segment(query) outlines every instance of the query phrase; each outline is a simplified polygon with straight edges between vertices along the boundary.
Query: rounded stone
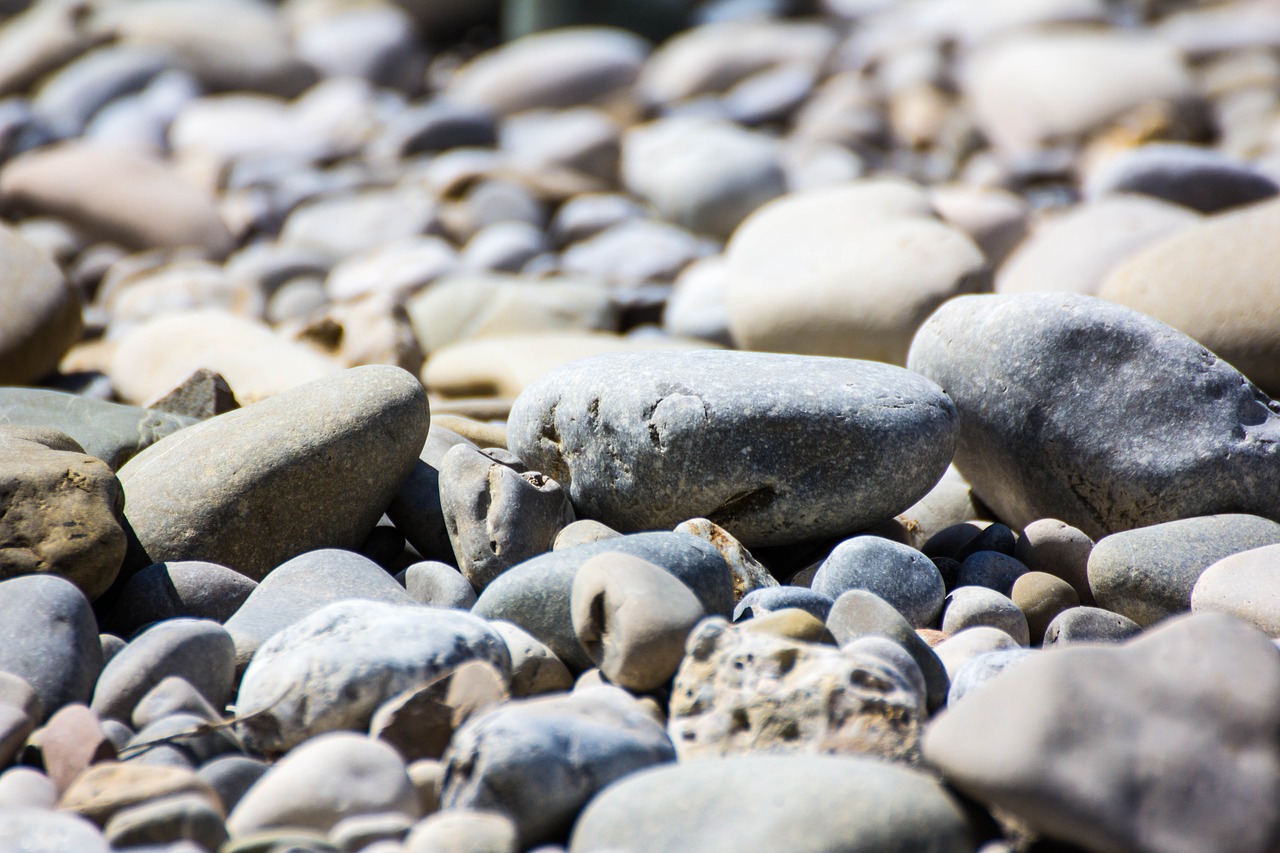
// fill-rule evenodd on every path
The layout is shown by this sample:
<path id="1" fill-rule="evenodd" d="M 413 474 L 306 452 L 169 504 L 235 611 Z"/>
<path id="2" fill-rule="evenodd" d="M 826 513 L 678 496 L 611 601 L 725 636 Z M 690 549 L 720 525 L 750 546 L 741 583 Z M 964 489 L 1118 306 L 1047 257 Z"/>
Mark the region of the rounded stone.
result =
<path id="1" fill-rule="evenodd" d="M 814 576 L 811 586 L 812 590 L 833 600 L 849 589 L 862 589 L 875 594 L 895 607 L 913 627 L 927 627 L 933 624 L 942 609 L 945 592 L 943 579 L 930 559 L 915 549 L 905 545 L 875 536 L 858 536 L 840 543 L 827 558 Z"/>
<path id="2" fill-rule="evenodd" d="M 404 841 L 404 853 L 516 853 L 520 849 L 516 827 L 510 819 L 496 813 L 461 809 L 450 809 L 430 816 L 417 824 Z"/>
<path id="3" fill-rule="evenodd" d="M 77 853 L 109 853 L 112 849 L 107 840 L 92 823 L 77 815 L 47 809 L 0 805 L 0 837 L 19 840 L 21 853 L 65 853 L 73 850 Z"/>
<path id="4" fill-rule="evenodd" d="M 195 843 L 197 849 L 216 850 L 228 839 L 224 814 L 208 798 L 195 795 L 181 795 L 142 804 L 117 812 L 104 826 L 104 835 L 115 848 L 143 847 L 149 844 L 164 844 L 188 840 Z"/>
<path id="5" fill-rule="evenodd" d="M 216 709 L 224 708 L 231 697 L 235 682 L 235 648 L 231 637 L 221 625 L 210 621 L 181 618 L 158 623 L 134 639 L 105 666 L 95 688 L 91 707 L 100 717 L 128 721 L 139 701 L 162 680 L 170 676 L 179 676 L 189 682 Z"/>
<path id="6" fill-rule="evenodd" d="M 1042 642 L 1046 629 L 1056 616 L 1067 609 L 1080 606 L 1081 602 L 1074 588 L 1062 578 L 1043 572 L 1028 572 L 1015 581 L 1010 597 L 1025 616 L 1031 645 L 1038 645 Z"/>
<path id="7" fill-rule="evenodd" d="M 269 765 L 258 759 L 241 755 L 225 755 L 213 759 L 202 765 L 197 772 L 198 776 L 215 791 L 226 813 L 231 813 L 245 793 L 268 771 Z"/>
<path id="8" fill-rule="evenodd" d="M 619 532 L 593 519 L 579 519 L 566 526 L 557 534 L 552 546 L 552 550 L 564 550 L 579 545 L 622 536 Z"/>
<path id="9" fill-rule="evenodd" d="M 512 697 L 519 698 L 546 693 L 562 692 L 572 689 L 574 681 L 566 666 L 551 649 L 528 632 L 511 623 L 500 620 L 491 620 L 489 624 L 504 640 L 511 657 L 511 676 L 508 688 Z"/>
<path id="10" fill-rule="evenodd" d="M 414 466 L 425 441 L 429 420 L 425 390 L 411 374 L 389 365 L 354 368 L 207 421 L 173 435 L 137 455 L 118 474 L 126 495 L 126 516 L 150 561 L 201 560 L 216 562 L 258 579 L 289 558 L 320 547 L 357 548 L 374 526 Z"/>
<path id="11" fill-rule="evenodd" d="M 825 622 L 834 601 L 831 597 L 804 587 L 784 585 L 753 590 L 739 601 L 733 612 L 733 622 L 738 622 L 755 618 L 784 609 L 800 609 Z"/>
<path id="12" fill-rule="evenodd" d="M 307 829 L 328 832 L 341 820 L 353 816 L 394 812 L 416 820 L 421 812 L 416 792 L 407 774 L 404 762 L 392 747 L 375 739 L 352 733 L 330 733 L 313 739 L 302 745 L 269 769 L 240 800 L 227 819 L 227 827 L 235 837 L 276 829 Z"/>
<path id="13" fill-rule="evenodd" d="M 59 803 L 59 810 L 75 812 L 100 825 L 104 825 L 116 814 L 134 806 L 179 795 L 195 794 L 213 801 L 217 794 L 189 768 L 149 765 L 138 763 L 101 762 L 91 766 L 78 777 L 64 793 Z"/>
<path id="14" fill-rule="evenodd" d="M 89 701 L 102 668 L 102 650 L 98 635 L 98 626 L 89 602 L 78 588 L 67 580 L 53 576 L 31 575 L 0 582 L 0 670 L 24 679 L 35 691 L 44 714 L 51 715 L 68 703 Z"/>
<path id="15" fill-rule="evenodd" d="M 940 628 L 945 634 L 954 635 L 971 627 L 984 626 L 996 628 L 1008 634 L 1018 645 L 1025 646 L 1031 642 L 1028 619 L 1014 601 L 999 592 L 980 586 L 963 586 L 955 589 L 947 597 L 947 603 Z"/>
<path id="16" fill-rule="evenodd" d="M 412 564 L 405 570 L 404 577 L 406 591 L 414 601 L 431 606 L 468 610 L 475 604 L 478 595 L 465 576 L 456 568 L 445 563 L 434 561 L 425 561 Z"/>
<path id="17" fill-rule="evenodd" d="M 1027 567 L 1011 556 L 995 551 L 984 551 L 973 552 L 961 562 L 956 575 L 955 587 L 978 586 L 989 588 L 1005 596 L 1009 596 L 1017 579 L 1028 571 Z"/>
<path id="18" fill-rule="evenodd" d="M 1157 143 L 1138 146 L 1122 151 L 1091 170 L 1084 180 L 1085 192 L 1092 197 L 1112 193 L 1135 193 L 1155 197 L 1205 213 L 1212 213 L 1261 201 L 1276 195 L 1280 190 L 1275 181 L 1258 169 L 1212 149 L 1182 144 Z"/>
<path id="19" fill-rule="evenodd" d="M 191 617 L 224 623 L 233 615 L 258 586 L 253 580 L 238 572 L 214 563 L 199 561 L 176 561 L 154 564 L 133 575 L 122 587 L 115 606 L 105 621 L 106 626 L 126 636 L 148 624 L 178 617 Z"/>
<path id="20" fill-rule="evenodd" d="M 971 658 L 957 671 L 948 694 L 947 705 L 951 707 L 1007 669 L 1035 654 L 1034 649 L 1004 649 L 982 653 Z"/>
<path id="21" fill-rule="evenodd" d="M 1200 576 L 1192 590 L 1191 606 L 1192 612 L 1211 612 L 1224 613 L 1245 621 L 1272 637 L 1280 637 L 1280 543 L 1235 553 L 1210 565 Z"/>
<path id="22" fill-rule="evenodd" d="M 520 459 L 563 484 L 578 512 L 622 531 L 671 527 L 685 519 L 703 517 L 726 529 L 746 546 L 790 543 L 848 534 L 893 516 L 923 496 L 945 471 L 956 426 L 950 402 L 940 389 L 901 369 L 870 362 L 726 351 L 621 353 L 586 359 L 551 372 L 526 390 L 514 404 L 508 424 L 509 445 Z"/>
<path id="23" fill-rule="evenodd" d="M 692 628 L 706 615 L 699 600 L 688 587 L 664 569 L 639 558 L 619 553 L 603 553 L 589 559 L 575 573 L 570 601 L 573 630 L 584 650 L 609 681 L 634 692 L 651 692 L 669 681 L 683 657 L 685 640 Z"/>
<path id="24" fill-rule="evenodd" d="M 1016 650 L 1023 647 L 1007 632 L 998 628 L 982 625 L 969 627 L 949 637 L 933 649 L 945 668 L 949 678 L 953 680 L 969 662 L 978 657 L 996 651 Z"/>
<path id="25" fill-rule="evenodd" d="M 1105 643 L 1120 642 L 1142 633 L 1142 627 L 1126 617 L 1101 608 L 1081 606 L 1064 610 L 1050 622 L 1045 631 L 1042 645 L 1046 649 L 1053 646 L 1064 646 L 1082 643 Z"/>
<path id="26" fill-rule="evenodd" d="M 1093 594 L 1089 586 L 1087 570 L 1088 558 L 1095 543 L 1085 533 L 1057 519 L 1039 519 L 1025 526 L 1015 548 L 1014 556 L 1033 572 L 1047 573 L 1066 581 L 1078 595 L 1080 604 L 1090 606 L 1094 604 Z"/>
<path id="27" fill-rule="evenodd" d="M 79 339 L 83 325 L 79 301 L 56 265 L 35 245 L 7 227 L 0 229 L 0 256 L 6 269 L 6 285 L 0 297 L 0 385 L 17 385 L 35 382 L 53 372 L 64 353 Z"/>

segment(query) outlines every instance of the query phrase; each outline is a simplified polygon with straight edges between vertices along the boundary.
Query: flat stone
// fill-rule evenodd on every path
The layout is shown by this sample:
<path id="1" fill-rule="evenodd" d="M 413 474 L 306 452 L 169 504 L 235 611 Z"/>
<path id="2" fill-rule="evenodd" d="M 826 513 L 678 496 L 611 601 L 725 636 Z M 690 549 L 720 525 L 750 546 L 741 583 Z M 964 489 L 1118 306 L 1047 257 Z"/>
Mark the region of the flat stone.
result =
<path id="1" fill-rule="evenodd" d="M 92 600 L 101 596 L 116 579 L 125 557 L 126 537 L 121 518 L 123 495 L 120 482 L 105 462 L 85 454 L 66 434 L 42 427 L 0 427 L 0 494 L 4 494 L 4 511 L 0 519 L 0 579 L 35 574 L 63 577 L 75 584 Z"/>
<path id="2" fill-rule="evenodd" d="M 95 688 L 91 707 L 100 717 L 128 721 L 140 700 L 164 678 L 176 675 L 188 681 L 217 709 L 223 708 L 232 696 L 235 683 L 235 652 L 232 638 L 222 626 L 211 621 L 184 618 L 167 620 L 151 627 L 133 640 L 105 666 Z"/>
<path id="3" fill-rule="evenodd" d="M 403 759 L 388 745 L 368 737 L 351 733 L 330 733 L 309 741 L 275 764 L 239 802 L 226 821 L 234 838 L 275 829 L 306 829 L 327 832 L 341 820 L 350 816 L 392 812 L 414 819 L 421 815 L 416 793 L 406 771 Z"/>
<path id="4" fill-rule="evenodd" d="M 1120 152 L 1090 171 L 1084 181 L 1086 193 L 1091 196 L 1120 192 L 1136 193 L 1158 198 L 1205 213 L 1212 213 L 1261 201 L 1276 195 L 1280 190 L 1275 181 L 1247 163 L 1235 160 L 1215 150 L 1185 144 L 1155 143 L 1139 146 Z"/>
<path id="5" fill-rule="evenodd" d="M 669 765 L 630 777 L 591 802 L 575 826 L 569 847 L 572 853 L 618 848 L 643 853 L 692 848 L 709 853 L 734 853 L 747 849 L 790 849 L 801 837 L 815 849 L 870 853 L 902 845 L 902 849 L 963 853 L 975 849 L 977 835 L 963 806 L 938 781 L 923 773 L 874 759 L 840 756 L 749 756 Z M 795 800 L 756 796 L 761 778 L 782 790 L 806 792 Z M 750 809 L 741 808 L 744 800 L 753 803 Z"/>
<path id="6" fill-rule="evenodd" d="M 1280 489 L 1269 473 L 1280 450 L 1272 438 L 1280 433 L 1280 407 L 1247 382 L 1241 374 L 1182 334 L 1133 310 L 1076 294 L 975 295 L 950 301 L 925 324 L 914 342 L 908 366 L 942 385 L 955 403 L 962 425 L 954 462 L 979 496 L 1008 525 L 1018 528 L 1040 518 L 1057 518 L 1093 537 L 1176 519 L 1228 511 L 1280 517 Z"/>
<path id="7" fill-rule="evenodd" d="M 38 744 L 42 764 L 45 771 L 60 791 L 66 790 L 78 775 L 94 763 L 116 759 L 116 750 L 107 738 L 98 715 L 83 704 L 72 703 L 58 710 L 34 738 Z"/>
<path id="8" fill-rule="evenodd" d="M 407 762 L 441 758 L 453 735 L 465 721 L 509 699 L 508 676 L 487 662 L 477 660 L 463 663 L 458 668 L 396 695 L 379 705 L 370 720 L 369 734 L 391 745 Z"/>
<path id="9" fill-rule="evenodd" d="M 579 671 L 592 667 L 591 658 L 584 652 L 572 629 L 571 596 L 573 580 L 580 566 L 593 557 L 607 552 L 618 552 L 646 560 L 667 570 L 692 590 L 708 614 L 728 616 L 733 606 L 731 575 L 721 553 L 704 540 L 689 534 L 651 532 L 608 539 L 542 555 L 513 568 L 502 575 L 482 593 L 473 609 L 474 613 L 487 619 L 512 622 L 544 643 L 572 670 Z"/>
<path id="10" fill-rule="evenodd" d="M 136 573 L 125 582 L 114 607 L 104 621 L 106 626 L 127 636 L 147 624 L 177 617 L 190 617 L 224 623 L 232 617 L 257 587 L 257 583 L 240 573 L 215 563 L 199 561 L 174 561 L 156 563 Z"/>
<path id="11" fill-rule="evenodd" d="M 98 637 L 98 627 L 89 602 L 78 588 L 62 578 L 35 575 L 16 578 L 0 582 L 0 670 L 22 678 L 36 691 L 43 714 L 50 715 L 69 703 L 89 701 L 102 667 L 102 652 Z"/>
<path id="12" fill-rule="evenodd" d="M 6 286 L 0 298 L 0 384 L 13 385 L 35 382 L 53 372 L 62 356 L 80 337 L 83 325 L 79 301 L 56 265 L 35 245 L 10 228 L 4 227 L 0 229 L 0 255 L 6 267 Z M 4 181 L 0 178 L 0 196 Z"/>
<path id="13" fill-rule="evenodd" d="M 665 730 L 631 696 L 616 688 L 600 687 L 558 696 L 512 701 L 468 722 L 456 733 L 444 760 L 447 766 L 441 806 L 446 810 L 463 808 L 497 812 L 513 820 L 523 849 L 564 836 L 580 811 L 603 787 L 643 768 L 675 760 L 675 752 Z"/>
<path id="14" fill-rule="evenodd" d="M 411 470 L 426 437 L 429 418 L 425 394 L 412 375 L 388 365 L 352 369 L 194 426 L 144 451 L 120 470 L 126 496 L 126 516 L 151 561 L 210 560 L 259 579 L 280 563 L 306 551 L 327 547 L 356 548 L 371 530 Z"/>
<path id="15" fill-rule="evenodd" d="M 949 400 L 939 389 L 898 368 L 882 364 L 755 353 L 708 351 L 681 353 L 620 354 L 587 359 L 553 372 L 531 387 L 515 402 L 508 424 L 509 445 L 522 460 L 563 484 L 578 512 L 622 531 L 670 527 L 688 518 L 703 517 L 723 527 L 746 546 L 790 543 L 850 533 L 890 517 L 925 494 L 945 470 L 956 425 Z M 894 458 L 882 450 L 893 445 Z"/>
<path id="16" fill-rule="evenodd" d="M 1219 560 L 1208 567 L 1200 576 L 1192 590 L 1191 605 L 1192 612 L 1211 612 L 1228 614 L 1244 621 L 1273 637 L 1280 636 L 1280 590 L 1275 569 L 1280 551 L 1280 545 L 1275 544 L 1238 552 Z"/>
<path id="17" fill-rule="evenodd" d="M 950 783 L 971 797 L 1010 813 L 1042 835 L 1091 849 L 1197 851 L 1215 847 L 1227 836 L 1234 851 L 1271 850 L 1280 831 L 1280 755 L 1276 747 L 1280 724 L 1280 659 L 1268 637 L 1226 616 L 1203 614 L 1179 619 L 1124 645 L 1060 650 L 1027 658 L 936 720 L 924 737 L 925 756 Z M 1081 719 L 1107 719 L 1107 725 L 1080 725 Z M 1190 784 L 1201 793 L 1190 800 L 1185 796 Z M 1161 772 L 1149 772 L 1154 761 Z"/>
<path id="18" fill-rule="evenodd" d="M 1100 539 L 1089 555 L 1088 571 L 1090 586 L 1099 606 L 1127 617 L 1144 627 L 1190 609 L 1193 589 L 1198 579 L 1207 568 L 1231 554 L 1280 543 L 1280 523 L 1250 515 L 1217 515 L 1183 519 L 1114 534 Z"/>
<path id="19" fill-rule="evenodd" d="M 133 728 L 140 731 L 157 721 L 173 715 L 194 716 L 209 722 L 222 722 L 223 711 L 214 707 L 195 685 L 182 676 L 167 676 L 161 680 L 137 701 L 129 718 Z"/>
<path id="20" fill-rule="evenodd" d="M 372 713 L 385 701 L 474 659 L 487 661 L 508 677 L 511 658 L 501 637 L 482 620 L 460 611 L 357 600 L 336 602 L 318 610 L 272 636 L 258 650 L 244 673 L 237 699 L 238 730 L 248 747 L 265 754 L 281 754 L 313 736 L 337 730 L 367 730 Z"/>
<path id="21" fill-rule="evenodd" d="M 859 536 L 841 542 L 820 566 L 811 583 L 812 590 L 833 600 L 849 589 L 862 589 L 873 593 L 891 604 L 915 627 L 929 627 L 941 613 L 945 592 L 943 578 L 930 560 L 914 548 L 876 536 Z"/>

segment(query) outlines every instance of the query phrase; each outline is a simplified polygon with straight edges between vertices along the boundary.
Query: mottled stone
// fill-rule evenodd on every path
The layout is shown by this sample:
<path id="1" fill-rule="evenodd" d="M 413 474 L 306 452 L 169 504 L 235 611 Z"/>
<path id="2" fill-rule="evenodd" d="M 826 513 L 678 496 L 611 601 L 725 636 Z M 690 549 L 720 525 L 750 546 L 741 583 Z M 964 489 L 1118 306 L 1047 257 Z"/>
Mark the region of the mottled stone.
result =
<path id="1" fill-rule="evenodd" d="M 698 518 L 683 522 L 674 528 L 674 532 L 684 532 L 704 538 L 717 548 L 724 557 L 732 573 L 735 601 L 739 602 L 747 595 L 756 590 L 778 587 L 778 581 L 738 540 L 720 526 L 706 519 Z"/>
<path id="2" fill-rule="evenodd" d="M 941 611 L 945 592 L 943 579 L 934 565 L 926 556 L 913 548 L 875 536 L 858 536 L 840 543 L 820 566 L 811 583 L 812 590 L 834 600 L 849 589 L 861 589 L 871 592 L 891 604 L 915 627 L 927 627 L 933 623 Z"/>
<path id="3" fill-rule="evenodd" d="M 390 698 L 379 706 L 370 719 L 369 735 L 389 744 L 407 761 L 441 758 L 456 730 L 468 719 L 510 699 L 507 675 L 487 661 L 467 661 L 454 669 Z"/>

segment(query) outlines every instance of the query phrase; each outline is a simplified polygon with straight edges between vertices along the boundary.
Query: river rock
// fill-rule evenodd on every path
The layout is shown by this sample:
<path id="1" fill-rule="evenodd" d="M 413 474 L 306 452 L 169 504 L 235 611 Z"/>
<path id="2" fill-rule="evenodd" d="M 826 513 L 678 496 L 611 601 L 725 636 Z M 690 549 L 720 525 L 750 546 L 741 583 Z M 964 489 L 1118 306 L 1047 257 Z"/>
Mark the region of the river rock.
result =
<path id="1" fill-rule="evenodd" d="M 453 809 L 432 815 L 417 824 L 404 841 L 404 853 L 517 853 L 520 849 L 516 827 L 510 819 L 492 812 L 463 809 Z"/>
<path id="2" fill-rule="evenodd" d="M 1066 609 L 1057 615 L 1046 627 L 1042 644 L 1043 648 L 1083 643 L 1110 643 L 1123 641 L 1142 633 L 1142 627 L 1128 617 L 1097 607 L 1081 606 Z"/>
<path id="3" fill-rule="evenodd" d="M 1277 582 L 1276 566 L 1280 564 L 1280 545 L 1273 544 L 1232 554 L 1212 564 L 1201 574 L 1192 591 L 1191 606 L 1193 612 L 1210 612 L 1225 613 L 1244 621 L 1273 637 L 1280 636 L 1280 586 Z"/>
<path id="4" fill-rule="evenodd" d="M 1280 523 L 1250 515 L 1219 515 L 1184 519 L 1115 534 L 1100 539 L 1090 554 L 1088 568 L 1090 586 L 1100 606 L 1133 620 L 1144 627 L 1190 609 L 1192 592 L 1197 580 L 1208 567 L 1231 554 L 1280 543 Z"/>
<path id="5" fill-rule="evenodd" d="M 573 631 L 571 598 L 574 576 L 587 560 L 604 553 L 618 552 L 642 559 L 666 569 L 692 590 L 707 614 L 727 616 L 733 609 L 732 583 L 728 567 L 719 551 L 701 538 L 681 533 L 650 532 L 608 539 L 545 554 L 512 568 L 487 587 L 473 608 L 473 612 L 488 619 L 512 622 L 544 643 L 571 669 L 579 671 L 592 666 L 591 658 L 585 653 Z"/>
<path id="6" fill-rule="evenodd" d="M 947 706 L 951 707 L 1010 667 L 1036 653 L 1032 648 L 1012 648 L 985 652 L 972 657 L 960 667 L 952 681 L 947 700 Z"/>
<path id="7" fill-rule="evenodd" d="M 870 758 L 813 756 L 747 756 L 672 765 L 633 775 L 593 800 L 575 825 L 569 848 L 572 853 L 610 849 L 649 853 L 675 849 L 695 849 L 709 853 L 736 853 L 743 850 L 791 850 L 799 837 L 812 849 L 868 853 L 892 849 L 929 850 L 939 853 L 966 853 L 975 849 L 978 837 L 965 809 L 943 785 L 924 773 Z M 742 809 L 744 798 L 751 799 L 759 779 L 767 779 L 780 790 L 805 792 L 804 797 L 754 799 L 751 809 Z"/>
<path id="8" fill-rule="evenodd" d="M 1269 851 L 1280 834 L 1280 812 L 1273 803 L 1280 792 L 1280 713 L 1280 658 L 1267 636 L 1226 616 L 1203 614 L 1179 619 L 1121 646 L 1065 649 L 1028 658 L 937 719 L 924 736 L 925 757 L 960 791 L 1008 812 L 1046 836 L 1091 849 L 1194 851 L 1220 847 L 1220 838 L 1229 837 L 1232 851 Z M 1080 725 L 1081 719 L 1108 720 L 1107 725 Z M 1202 794 L 1189 800 L 1185 794 L 1191 784 Z M 1151 761 L 1160 764 L 1160 773 L 1150 773 Z"/>
<path id="9" fill-rule="evenodd" d="M 511 695 L 518 698 L 547 693 L 563 692 L 572 689 L 574 680 L 565 665 L 550 648 L 528 632 L 512 623 L 499 620 L 491 620 L 489 624 L 504 639 L 511 657 L 511 674 L 509 689 Z"/>
<path id="10" fill-rule="evenodd" d="M 908 366 L 944 386 L 963 423 L 954 461 L 980 498 L 1011 526 L 1020 527 L 1040 518 L 1058 518 L 1094 537 L 1180 518 L 1230 511 L 1280 518 L 1280 481 L 1268 475 L 1280 453 L 1280 406 L 1263 395 L 1234 369 L 1179 332 L 1133 310 L 1076 294 L 1026 294 L 961 297 L 946 304 L 924 325 L 914 343 Z"/>
<path id="11" fill-rule="evenodd" d="M 1080 599 L 1080 604 L 1092 606 L 1094 600 L 1088 581 L 1087 568 L 1089 555 L 1094 544 L 1093 540 L 1081 531 L 1057 519 L 1039 519 L 1024 527 L 1016 545 L 1014 556 L 1034 572 L 1048 573 L 1069 583 Z"/>
<path id="12" fill-rule="evenodd" d="M 708 351 L 601 356 L 558 369 L 529 388 L 514 404 L 507 428 L 510 445 L 519 458 L 565 485 L 577 511 L 622 531 L 668 527 L 689 518 L 703 517 L 723 527 L 746 546 L 792 543 L 852 532 L 892 516 L 926 493 L 946 468 L 955 423 L 949 400 L 939 389 L 895 367 L 880 364 L 754 353 Z M 878 449 L 897 447 L 894 461 Z"/>
<path id="13" fill-rule="evenodd" d="M 186 768 L 148 765 L 137 763 L 102 762 L 92 766 L 79 776 L 63 794 L 58 805 L 60 810 L 78 813 L 99 825 L 105 825 L 115 814 L 137 805 L 180 795 L 197 795 L 216 803 L 216 793 L 193 771 Z"/>
<path id="14" fill-rule="evenodd" d="M 53 372 L 64 353 L 79 340 L 83 326 L 79 301 L 56 265 L 35 245 L 10 228 L 0 226 L 0 254 L 6 269 L 6 285 L 0 299 L 0 384 L 13 385 L 34 382 Z"/>
<path id="15" fill-rule="evenodd" d="M 989 626 L 1005 632 L 1019 645 L 1026 646 L 1030 641 L 1028 621 L 1024 613 L 1009 597 L 988 588 L 977 586 L 960 586 L 947 595 L 947 604 L 941 625 L 941 631 L 953 635 L 968 628 L 979 626 Z"/>
<path id="16" fill-rule="evenodd" d="M 925 686 L 911 683 L 894 666 L 853 648 L 847 652 L 819 644 L 800 642 L 749 629 L 754 621 L 737 628 L 715 618 L 704 622 L 688 638 L 688 651 L 672 685 L 669 731 L 682 761 L 759 753 L 825 754 L 871 754 L 890 761 L 913 764 L 919 761 L 919 738 L 925 714 Z"/>
<path id="17" fill-rule="evenodd" d="M 126 537 L 121 518 L 123 495 L 119 481 L 105 462 L 87 455 L 68 435 L 46 427 L 0 427 L 0 494 L 4 495 L 3 513 L 0 517 L 0 577 L 11 578 L 21 575 L 45 574 L 63 577 L 78 585 L 92 600 L 100 596 L 115 580 L 125 556 Z"/>
<path id="18" fill-rule="evenodd" d="M 134 249 L 195 247 L 216 258 L 224 255 L 233 247 L 233 239 L 209 196 L 183 180 L 175 170 L 158 159 L 133 150 L 73 141 L 45 147 L 9 162 L 0 174 L 0 196 L 6 205 L 64 219 L 89 235 Z"/>
<path id="19" fill-rule="evenodd" d="M 95 688 L 91 707 L 100 717 L 129 721 L 135 707 L 147 692 L 168 676 L 180 676 L 193 685 L 215 709 L 222 709 L 231 697 L 235 682 L 235 650 L 231 637 L 222 626 L 210 621 L 184 618 L 166 620 L 145 631 L 132 641 L 105 666 Z"/>
<path id="20" fill-rule="evenodd" d="M 425 561 L 412 564 L 404 572 L 405 589 L 416 602 L 432 606 L 469 610 L 474 605 L 477 598 L 476 592 L 464 575 L 456 567 L 441 562 Z"/>
<path id="21" fill-rule="evenodd" d="M 859 536 L 839 543 L 815 573 L 811 586 L 812 590 L 834 600 L 849 589 L 861 589 L 871 592 L 891 604 L 915 627 L 928 627 L 935 621 L 942 609 L 945 592 L 943 579 L 930 559 L 914 548 L 876 536 Z"/>
<path id="22" fill-rule="evenodd" d="M 990 274 L 982 252 L 969 237 L 933 216 L 926 193 L 911 183 L 878 178 L 788 195 L 761 208 L 735 231 L 726 248 L 729 278 L 726 295 L 731 335 L 742 348 L 905 363 L 912 336 L 934 309 L 953 296 L 988 289 Z"/>
<path id="23" fill-rule="evenodd" d="M 807 588 L 790 585 L 780 585 L 753 590 L 743 597 L 734 608 L 733 619 L 735 623 L 755 618 L 784 609 L 800 609 L 825 622 L 834 601 L 830 597 Z"/>
<path id="24" fill-rule="evenodd" d="M 1205 213 L 1212 213 L 1261 201 L 1276 195 L 1280 190 L 1275 181 L 1256 168 L 1211 149 L 1182 144 L 1160 143 L 1144 145 L 1122 151 L 1091 170 L 1084 180 L 1085 192 L 1091 196 L 1128 192 L 1155 197 Z"/>
<path id="25" fill-rule="evenodd" d="M 188 841 L 200 848 L 211 850 L 218 849 L 228 838 L 224 815 L 221 809 L 206 797 L 195 795 L 182 795 L 142 804 L 117 812 L 104 826 L 104 834 L 114 848 L 121 849 L 170 844 Z"/>
<path id="26" fill-rule="evenodd" d="M 1071 585 L 1061 578 L 1042 572 L 1028 572 L 1015 581 L 1010 597 L 1025 616 L 1029 633 L 1029 640 L 1032 645 L 1040 645 L 1049 624 L 1062 612 L 1081 605 L 1079 597 Z"/>
<path id="27" fill-rule="evenodd" d="M 758 589 L 777 587 L 779 583 L 764 565 L 754 558 L 740 542 L 720 526 L 704 518 L 695 518 L 681 523 L 674 528 L 674 532 L 688 533 L 706 539 L 720 551 L 730 568 L 733 580 L 735 601 L 741 601 L 745 596 Z"/>
<path id="28" fill-rule="evenodd" d="M 484 621 L 466 613 L 439 608 L 395 605 L 362 600 L 331 603 L 275 634 L 260 647 L 244 673 L 237 701 L 238 728 L 247 745 L 260 752 L 277 755 L 316 735 L 340 729 L 365 730 L 377 706 L 396 695 L 475 659 L 489 662 L 505 676 L 510 674 L 510 657 L 503 639 Z"/>
<path id="29" fill-rule="evenodd" d="M 193 559 L 217 562 L 257 579 L 292 556 L 320 547 L 356 548 L 376 523 L 412 469 L 426 436 L 429 418 L 425 392 L 411 374 L 390 366 L 357 367 L 186 429 L 136 456 L 119 472 L 127 500 L 126 516 L 151 561 Z"/>
<path id="30" fill-rule="evenodd" d="M 69 703 L 89 701 L 102 667 L 102 652 L 98 637 L 98 626 L 89 602 L 81 591 L 69 581 L 53 576 L 31 575 L 0 581 L 0 670 L 18 676 L 34 688 L 44 715 L 51 715 Z"/>
<path id="31" fill-rule="evenodd" d="M 197 775 L 215 791 L 226 812 L 230 814 L 244 794 L 265 774 L 269 767 L 266 763 L 258 759 L 242 755 L 225 755 L 214 759 L 201 766 Z"/>
<path id="32" fill-rule="evenodd" d="M 522 849 L 551 841 L 566 834 L 580 810 L 606 785 L 644 768 L 675 760 L 675 752 L 663 727 L 633 698 L 617 688 L 598 687 L 559 696 L 512 701 L 467 722 L 455 735 L 447 755 L 442 805 L 445 810 L 463 808 L 497 812 L 511 819 L 518 829 Z"/>
<path id="33" fill-rule="evenodd" d="M 238 572 L 217 564 L 198 561 L 176 561 L 151 565 L 129 578 L 122 587 L 115 605 L 104 621 L 106 627 L 127 636 L 147 624 L 177 617 L 190 617 L 224 623 L 230 619 L 258 586 L 253 580 Z"/>

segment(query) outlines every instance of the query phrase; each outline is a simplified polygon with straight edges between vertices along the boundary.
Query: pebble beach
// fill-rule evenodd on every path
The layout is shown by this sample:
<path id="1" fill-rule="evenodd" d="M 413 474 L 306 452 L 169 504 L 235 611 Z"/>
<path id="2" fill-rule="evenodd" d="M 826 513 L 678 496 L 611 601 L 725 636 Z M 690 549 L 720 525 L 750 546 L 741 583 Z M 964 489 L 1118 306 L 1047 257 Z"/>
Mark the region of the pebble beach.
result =
<path id="1" fill-rule="evenodd" d="M 1270 0 L 192 0 L 0 0 L 0 853 L 1280 853 L 1280 40 L 1280 5 Z"/>

